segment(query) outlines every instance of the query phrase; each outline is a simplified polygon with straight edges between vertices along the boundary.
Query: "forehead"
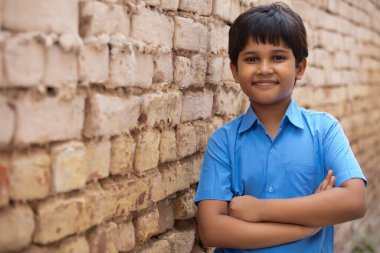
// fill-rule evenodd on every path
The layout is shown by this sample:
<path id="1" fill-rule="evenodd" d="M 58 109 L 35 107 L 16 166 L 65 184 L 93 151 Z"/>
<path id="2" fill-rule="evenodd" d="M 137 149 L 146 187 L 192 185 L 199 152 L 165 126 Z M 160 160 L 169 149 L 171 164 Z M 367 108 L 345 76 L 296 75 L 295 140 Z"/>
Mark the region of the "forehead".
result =
<path id="1" fill-rule="evenodd" d="M 259 42 L 255 39 L 251 37 L 249 37 L 245 46 L 241 52 L 239 53 L 243 53 L 249 51 L 257 51 L 261 52 L 272 51 L 277 51 L 279 50 L 287 52 L 292 53 L 292 52 L 291 48 L 284 43 L 283 40 L 280 39 L 278 44 L 272 44 L 268 42 L 266 43 Z"/>

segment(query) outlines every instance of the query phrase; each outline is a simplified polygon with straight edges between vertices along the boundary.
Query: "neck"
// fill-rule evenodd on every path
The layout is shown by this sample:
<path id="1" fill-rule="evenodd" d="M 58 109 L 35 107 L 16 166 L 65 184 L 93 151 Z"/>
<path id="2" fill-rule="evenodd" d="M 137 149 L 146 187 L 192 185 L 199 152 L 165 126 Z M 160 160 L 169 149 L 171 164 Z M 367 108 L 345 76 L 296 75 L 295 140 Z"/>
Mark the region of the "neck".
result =
<path id="1" fill-rule="evenodd" d="M 258 118 L 273 139 L 277 132 L 281 122 L 284 116 L 291 99 L 290 98 L 275 104 L 269 105 L 258 104 L 252 101 L 251 102 L 251 106 L 252 108 L 255 112 Z"/>

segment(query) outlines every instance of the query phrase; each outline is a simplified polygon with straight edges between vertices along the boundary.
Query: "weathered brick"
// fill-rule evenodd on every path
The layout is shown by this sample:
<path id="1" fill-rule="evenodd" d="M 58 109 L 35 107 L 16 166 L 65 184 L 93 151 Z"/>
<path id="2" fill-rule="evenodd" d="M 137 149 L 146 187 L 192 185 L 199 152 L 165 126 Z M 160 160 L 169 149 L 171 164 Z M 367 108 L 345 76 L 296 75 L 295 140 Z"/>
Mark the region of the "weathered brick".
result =
<path id="1" fill-rule="evenodd" d="M 188 124 L 180 124 L 182 125 L 177 126 L 176 132 L 177 146 L 177 155 L 180 159 L 181 158 L 188 156 L 196 152 L 197 146 L 197 141 L 195 129 L 192 125 Z"/>
<path id="2" fill-rule="evenodd" d="M 42 151 L 38 151 L 25 154 L 17 153 L 13 154 L 12 158 L 12 162 L 10 174 L 10 189 L 9 193 L 12 200 L 27 200 L 43 198 L 49 195 L 50 187 L 51 174 L 50 169 L 50 157 L 46 152 Z"/>
<path id="3" fill-rule="evenodd" d="M 81 19 L 84 25 L 80 26 L 80 31 L 83 36 L 99 35 L 103 33 L 108 34 L 112 34 L 118 32 L 123 34 L 127 37 L 129 35 L 130 25 L 128 14 L 123 10 L 122 6 L 115 4 L 110 4 L 108 5 L 104 3 L 95 1 L 89 1 L 91 2 L 86 2 L 81 10 Z"/>
<path id="4" fill-rule="evenodd" d="M 174 205 L 173 210 L 174 208 L 174 215 L 175 219 L 188 219 L 194 217 L 195 217 L 196 211 L 196 206 L 194 202 L 195 190 L 193 189 L 188 189 L 176 198 L 173 205 Z"/>
<path id="5" fill-rule="evenodd" d="M 27 246 L 31 241 L 32 236 L 35 226 L 35 224 L 33 212 L 29 206 L 23 205 L 16 205 L 18 206 L 5 208 L 0 211 L 0 231 L 2 231 L 2 235 L 0 237 L 0 252 L 11 252 L 19 250 Z"/>
<path id="6" fill-rule="evenodd" d="M 225 25 L 216 25 L 210 22 L 209 27 L 209 31 L 208 36 L 209 34 L 208 46 L 208 50 L 211 52 L 216 54 L 220 51 L 227 51 L 228 45 L 228 38 L 229 26 Z"/>
<path id="7" fill-rule="evenodd" d="M 3 0 L 3 27 L 15 31 L 41 31 L 49 33 L 78 33 L 78 0 L 59 0 L 55 1 L 45 0 L 35 0 L 31 1 L 25 0 Z"/>
<path id="8" fill-rule="evenodd" d="M 75 87 L 78 80 L 77 61 L 76 54 L 73 52 L 65 52 L 58 46 L 54 45 L 47 48 L 46 64 L 45 75 L 42 82 L 48 86 L 59 87 L 64 86 Z"/>
<path id="9" fill-rule="evenodd" d="M 0 208 L 7 206 L 9 203 L 9 193 L 10 181 L 9 183 L 10 164 L 8 156 L 4 156 L 0 155 Z"/>
<path id="10" fill-rule="evenodd" d="M 132 221 L 128 221 L 130 222 L 125 222 L 121 224 L 118 224 L 117 245 L 118 252 L 119 251 L 129 251 L 134 249 L 136 243 L 135 242 L 135 230 Z"/>
<path id="11" fill-rule="evenodd" d="M 173 228 L 174 224 L 173 204 L 171 199 L 165 199 L 157 203 L 157 208 L 159 213 L 158 228 L 158 233 L 163 233 L 168 230 Z"/>
<path id="12" fill-rule="evenodd" d="M 209 61 L 207 70 L 206 81 L 206 82 L 214 84 L 216 84 L 220 83 L 222 79 L 223 67 L 223 58 L 220 56 L 216 56 L 209 59 Z"/>
<path id="13" fill-rule="evenodd" d="M 174 11 L 178 9 L 179 4 L 179 0 L 161 0 L 161 8 L 167 10 L 174 10 Z"/>
<path id="14" fill-rule="evenodd" d="M 212 14 L 226 21 L 228 21 L 230 17 L 230 12 L 231 0 L 213 0 L 213 5 Z"/>
<path id="15" fill-rule="evenodd" d="M 156 240 L 158 241 L 150 242 L 145 246 L 146 247 L 139 252 L 143 253 L 172 253 L 170 243 L 166 240 Z"/>
<path id="16" fill-rule="evenodd" d="M 156 206 L 152 208 L 147 209 L 149 210 L 145 210 L 138 214 L 138 215 L 133 221 L 133 222 L 135 229 L 135 236 L 137 241 L 145 241 L 151 237 L 152 236 L 159 233 L 159 212 Z"/>
<path id="17" fill-rule="evenodd" d="M 201 51 L 207 51 L 207 27 L 200 23 L 195 22 L 191 19 L 180 17 L 175 17 L 174 20 L 175 28 L 173 41 L 174 45 L 174 49 L 178 50 Z"/>
<path id="18" fill-rule="evenodd" d="M 36 229 L 33 236 L 33 242 L 45 245 L 65 237 L 72 234 L 84 231 L 91 226 L 91 217 L 86 208 L 87 202 L 85 196 L 75 196 L 65 199 L 48 199 L 39 203 L 37 209 Z"/>
<path id="19" fill-rule="evenodd" d="M 189 58 L 180 56 L 175 56 L 174 59 L 174 80 L 177 86 L 181 89 L 190 86 L 192 77 L 191 72 L 191 61 Z"/>
<path id="20" fill-rule="evenodd" d="M 125 87 L 130 87 L 134 86 L 142 88 L 147 89 L 152 85 L 153 75 L 153 57 L 152 55 L 137 53 L 133 50 L 115 50 L 111 51 L 110 64 L 110 79 L 107 85 L 108 88 Z"/>
<path id="21" fill-rule="evenodd" d="M 134 163 L 134 167 L 136 171 L 140 173 L 157 167 L 159 159 L 159 152 L 160 132 L 157 130 L 147 130 L 139 133 L 137 137 L 136 144 L 136 150 Z"/>
<path id="22" fill-rule="evenodd" d="M 147 5 L 154 6 L 159 6 L 160 4 L 160 0 L 144 0 Z"/>
<path id="23" fill-rule="evenodd" d="M 108 212 L 108 208 L 106 199 L 107 197 L 106 192 L 102 188 L 97 182 L 93 182 L 86 186 L 81 192 L 81 196 L 85 199 L 85 203 L 84 212 L 89 218 L 88 223 L 92 225 L 96 225 L 101 223 L 106 219 L 111 217 Z"/>
<path id="24" fill-rule="evenodd" d="M 13 110 L 7 103 L 6 97 L 0 96 L 0 121 L 2 122 L 0 128 L 0 145 L 6 145 L 10 143 L 12 139 L 15 129 L 15 114 Z"/>
<path id="25" fill-rule="evenodd" d="M 111 145 L 109 140 L 104 139 L 98 142 L 96 141 L 91 141 L 86 145 L 87 155 L 88 172 L 87 181 L 92 180 L 96 180 L 101 178 L 108 177 L 110 170 Z"/>
<path id="26" fill-rule="evenodd" d="M 25 143 L 44 143 L 50 141 L 54 141 L 80 137 L 83 126 L 84 112 L 84 98 L 80 96 L 77 96 L 72 98 L 48 97 L 41 99 L 36 99 L 29 97 L 25 97 L 15 102 L 17 129 L 16 127 L 15 138 L 16 142 Z M 45 123 L 49 121 L 49 125 Z"/>
<path id="27" fill-rule="evenodd" d="M 94 136 L 107 136 L 119 134 L 137 126 L 137 123 L 139 115 L 141 99 L 140 97 L 132 96 L 126 98 L 101 94 L 97 93 L 90 96 L 89 103 L 89 110 L 86 116 L 85 125 L 85 135 L 89 137 Z"/>
<path id="28" fill-rule="evenodd" d="M 85 84 L 92 83 L 104 83 L 108 80 L 109 68 L 109 50 L 107 44 L 99 42 L 95 45 L 89 42 L 85 42 L 80 52 L 79 63 L 79 67 L 80 79 L 81 83 Z"/>
<path id="29" fill-rule="evenodd" d="M 100 225 L 96 227 L 90 231 L 87 237 L 91 253 L 101 253 L 105 252 L 110 253 L 116 253 L 118 252 L 117 247 L 117 235 L 118 237 L 117 230 L 117 226 L 114 222 L 110 222 L 103 225 Z"/>
<path id="30" fill-rule="evenodd" d="M 154 57 L 154 66 L 153 83 L 171 83 L 173 80 L 173 63 L 172 54 L 170 53 L 168 54 L 159 54 Z"/>
<path id="31" fill-rule="evenodd" d="M 87 241 L 84 237 L 80 236 L 81 237 L 70 237 L 60 242 L 56 249 L 57 253 L 70 253 L 75 252 L 86 253 L 90 253 L 90 249 L 89 245 Z M 50 251 L 51 253 L 51 249 L 49 249 Z"/>
<path id="32" fill-rule="evenodd" d="M 177 162 L 173 162 L 175 163 L 170 164 L 166 167 L 162 168 L 160 168 L 160 172 L 162 176 L 162 186 L 164 191 L 164 195 L 165 197 L 170 195 L 178 191 L 184 190 L 190 186 L 191 179 L 192 175 L 190 170 L 189 172 L 189 167 L 185 166 L 182 166 L 182 164 Z"/>
<path id="33" fill-rule="evenodd" d="M 180 161 L 180 165 L 182 172 L 183 175 L 189 180 L 191 185 L 192 184 L 198 182 L 199 180 L 201 169 L 203 157 L 203 154 L 197 154 L 195 155 L 190 157 L 182 160 Z"/>
<path id="34" fill-rule="evenodd" d="M 181 118 L 181 122 L 184 122 L 192 120 L 201 119 L 205 119 L 211 116 L 211 112 L 213 103 L 213 92 L 206 90 L 203 92 L 191 92 L 193 91 L 188 92 L 184 95 L 182 109 Z"/>
<path id="35" fill-rule="evenodd" d="M 241 0 L 231 0 L 230 5 L 230 12 L 228 21 L 231 23 L 239 16 L 241 12 L 240 1 Z"/>
<path id="36" fill-rule="evenodd" d="M 176 136 L 175 131 L 171 129 L 167 129 L 162 131 L 161 136 L 159 148 L 160 152 L 160 162 L 162 163 L 166 162 L 175 161 L 177 158 L 176 143 Z"/>
<path id="37" fill-rule="evenodd" d="M 206 56 L 200 54 L 196 54 L 196 55 L 191 56 L 191 75 L 192 79 L 191 84 L 197 87 L 204 87 L 206 78 L 207 62 Z"/>
<path id="38" fill-rule="evenodd" d="M 111 175 L 123 174 L 121 175 L 130 174 L 133 170 L 133 165 L 135 152 L 136 144 L 133 138 L 129 135 L 119 135 L 111 140 L 111 166 L 110 171 Z"/>
<path id="39" fill-rule="evenodd" d="M 52 186 L 54 192 L 65 192 L 81 188 L 86 184 L 86 180 L 88 175 L 88 166 L 86 154 L 86 148 L 83 143 L 75 141 L 56 145 L 51 149 L 51 163 L 53 176 L 52 179 Z"/>
<path id="40" fill-rule="evenodd" d="M 242 100 L 241 98 L 242 92 L 235 89 L 222 86 L 218 86 L 216 92 L 215 91 L 214 104 L 214 110 L 215 114 L 220 115 L 237 115 L 239 114 L 241 110 L 242 104 L 241 105 Z"/>
<path id="41" fill-rule="evenodd" d="M 167 240 L 168 240 L 171 245 L 172 251 L 173 252 L 190 253 L 193 247 L 195 239 L 195 229 L 194 225 L 189 225 L 187 229 L 181 230 L 173 230 L 163 236 L 162 239 Z"/>
<path id="42" fill-rule="evenodd" d="M 179 124 L 181 115 L 182 103 L 182 94 L 176 91 L 164 93 L 158 92 L 150 94 L 143 95 L 142 112 L 140 121 L 150 127 L 157 126 L 161 127 L 164 126 L 175 126 Z"/>
<path id="43" fill-rule="evenodd" d="M 36 86 L 42 82 L 45 65 L 45 53 L 42 44 L 35 39 L 24 35 L 19 35 L 9 39 L 5 42 L 3 58 L 4 56 L 4 68 L 5 84 L 12 86 L 25 87 Z M 11 2 L 10 0 L 5 2 Z M 33 61 L 29 60 L 33 58 Z"/>
<path id="44" fill-rule="evenodd" d="M 174 24 L 172 18 L 166 16 L 158 13 L 157 11 L 148 10 L 148 9 L 139 7 L 136 14 L 132 16 L 131 27 L 131 36 L 146 43 L 151 44 L 158 44 L 169 49 L 172 48 L 172 41 L 174 28 Z"/>
<path id="45" fill-rule="evenodd" d="M 179 9 L 180 9 L 184 11 L 197 13 L 201 15 L 209 15 L 211 14 L 212 6 L 212 0 L 196 1 L 198 0 L 181 0 L 179 4 Z"/>
<path id="46" fill-rule="evenodd" d="M 222 76 L 222 80 L 225 81 L 229 81 L 234 82 L 234 80 L 230 67 L 230 61 L 228 57 L 227 57 L 223 59 L 223 63 Z"/>

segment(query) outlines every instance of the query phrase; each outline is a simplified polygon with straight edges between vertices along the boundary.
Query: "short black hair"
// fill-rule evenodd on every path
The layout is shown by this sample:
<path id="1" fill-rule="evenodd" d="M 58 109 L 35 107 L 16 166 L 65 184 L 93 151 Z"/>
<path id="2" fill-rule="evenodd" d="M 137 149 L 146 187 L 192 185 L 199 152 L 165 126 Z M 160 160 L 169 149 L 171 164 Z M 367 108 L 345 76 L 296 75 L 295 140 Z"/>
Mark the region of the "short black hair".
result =
<path id="1" fill-rule="evenodd" d="M 275 45 L 279 45 L 281 41 L 288 47 L 291 49 L 295 57 L 297 66 L 304 58 L 308 56 L 307 40 L 306 31 L 301 17 L 284 3 L 280 3 L 276 2 L 271 4 L 258 6 L 250 9 L 238 16 L 231 26 L 229 32 L 229 39 L 228 52 L 231 63 L 237 67 L 237 63 L 239 54 L 245 47 L 250 37 L 258 43 L 269 43 Z"/>

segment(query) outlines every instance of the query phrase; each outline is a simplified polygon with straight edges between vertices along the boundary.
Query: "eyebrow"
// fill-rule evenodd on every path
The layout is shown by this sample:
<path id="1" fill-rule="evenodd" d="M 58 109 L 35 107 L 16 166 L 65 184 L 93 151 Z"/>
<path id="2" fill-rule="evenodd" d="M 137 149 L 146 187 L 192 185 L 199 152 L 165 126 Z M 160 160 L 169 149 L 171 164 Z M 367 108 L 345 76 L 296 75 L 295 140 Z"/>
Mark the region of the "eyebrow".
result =
<path id="1" fill-rule="evenodd" d="M 271 53 L 290 53 L 290 50 L 282 49 L 275 49 L 277 50 L 272 50 Z M 242 56 L 247 55 L 256 55 L 259 53 L 256 51 L 245 51 L 247 52 L 243 52 L 242 55 Z"/>

